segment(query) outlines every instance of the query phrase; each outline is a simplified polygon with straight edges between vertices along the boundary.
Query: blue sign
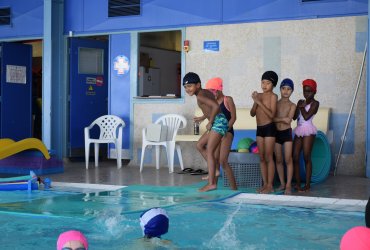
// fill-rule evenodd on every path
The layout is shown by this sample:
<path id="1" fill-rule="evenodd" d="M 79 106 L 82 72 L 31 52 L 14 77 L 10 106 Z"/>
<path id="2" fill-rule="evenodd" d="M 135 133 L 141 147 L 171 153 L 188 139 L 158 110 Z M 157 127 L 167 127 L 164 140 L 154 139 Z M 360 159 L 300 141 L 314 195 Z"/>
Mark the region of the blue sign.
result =
<path id="1" fill-rule="evenodd" d="M 218 52 L 220 47 L 219 45 L 219 41 L 204 41 L 203 48 L 205 52 Z"/>

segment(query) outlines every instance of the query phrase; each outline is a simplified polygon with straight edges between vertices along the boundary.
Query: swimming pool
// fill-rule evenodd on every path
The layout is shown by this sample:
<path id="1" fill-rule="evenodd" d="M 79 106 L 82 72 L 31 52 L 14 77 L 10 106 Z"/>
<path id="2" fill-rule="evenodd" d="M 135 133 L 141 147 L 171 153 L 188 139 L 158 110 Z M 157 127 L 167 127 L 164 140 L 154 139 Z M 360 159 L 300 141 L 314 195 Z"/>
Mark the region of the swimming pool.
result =
<path id="1" fill-rule="evenodd" d="M 346 230 L 357 225 L 364 225 L 364 213 L 290 207 L 272 205 L 271 206 L 235 203 L 220 199 L 221 193 L 192 194 L 184 192 L 172 193 L 167 191 L 167 195 L 154 189 L 153 192 L 128 190 L 123 189 L 115 192 L 102 192 L 86 194 L 82 194 L 75 192 L 35 192 L 30 196 L 25 193 L 13 192 L 0 192 L 0 223 L 2 227 L 2 236 L 0 242 L 2 249 L 36 249 L 55 249 L 56 240 L 59 233 L 71 229 L 82 230 L 88 238 L 92 250 L 97 249 L 129 249 L 130 244 L 137 238 L 142 237 L 138 219 L 142 209 L 154 206 L 165 206 L 170 218 L 170 232 L 163 237 L 171 240 L 179 249 L 334 249 L 338 249 L 340 239 Z"/>

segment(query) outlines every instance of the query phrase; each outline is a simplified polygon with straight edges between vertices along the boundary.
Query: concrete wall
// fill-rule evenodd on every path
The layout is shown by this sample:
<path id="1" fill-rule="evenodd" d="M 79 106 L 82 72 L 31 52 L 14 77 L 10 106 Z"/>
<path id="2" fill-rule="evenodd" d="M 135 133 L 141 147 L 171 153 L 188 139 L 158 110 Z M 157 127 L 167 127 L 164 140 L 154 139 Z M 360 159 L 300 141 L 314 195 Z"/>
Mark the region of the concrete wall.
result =
<path id="1" fill-rule="evenodd" d="M 296 102 L 303 97 L 301 83 L 305 78 L 314 78 L 318 84 L 318 91 L 316 97 L 320 102 L 322 107 L 332 107 L 332 114 L 329 125 L 333 135 L 328 137 L 332 141 L 333 165 L 334 165 L 344 127 L 350 107 L 360 70 L 367 33 L 367 17 L 363 16 L 347 17 L 254 23 L 191 27 L 186 29 L 186 37 L 191 43 L 190 51 L 186 55 L 186 72 L 192 71 L 198 73 L 204 84 L 209 78 L 217 76 L 224 79 L 224 93 L 233 97 L 237 107 L 251 107 L 253 102 L 251 96 L 252 90 L 260 91 L 260 77 L 265 70 L 275 70 L 280 77 L 279 82 L 284 78 L 289 77 L 295 82 L 296 89 L 291 97 L 292 101 Z M 364 176 L 365 172 L 365 89 L 366 72 L 364 72 L 347 136 L 337 174 Z M 135 104 L 134 109 L 135 125 L 133 159 L 131 164 L 140 164 L 136 156 L 140 156 L 141 140 L 141 131 L 145 124 L 151 123 L 158 115 L 166 113 L 179 113 L 187 117 L 189 122 L 186 133 L 192 133 L 192 115 L 196 106 L 195 97 L 186 96 L 183 104 Z M 201 167 L 206 166 L 193 143 L 182 143 L 184 162 L 186 166 Z M 220 51 L 211 53 L 203 51 L 203 41 L 218 40 L 220 44 Z M 148 153 L 147 164 L 154 165 L 154 158 Z M 279 93 L 278 87 L 274 92 Z M 291 127 L 296 127 L 294 122 Z"/>

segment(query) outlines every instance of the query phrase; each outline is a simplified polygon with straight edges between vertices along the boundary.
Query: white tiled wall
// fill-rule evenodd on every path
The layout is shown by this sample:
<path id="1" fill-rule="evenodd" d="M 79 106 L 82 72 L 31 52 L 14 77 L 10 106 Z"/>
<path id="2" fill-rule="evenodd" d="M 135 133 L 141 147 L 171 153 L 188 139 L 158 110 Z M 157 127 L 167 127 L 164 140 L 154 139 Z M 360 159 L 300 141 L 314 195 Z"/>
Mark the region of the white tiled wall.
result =
<path id="1" fill-rule="evenodd" d="M 309 78 L 315 79 L 318 84 L 318 92 L 316 96 L 322 106 L 331 107 L 333 112 L 337 114 L 348 114 L 357 81 L 363 55 L 360 51 L 356 52 L 356 31 L 368 29 L 358 25 L 366 25 L 366 16 L 346 17 L 285 21 L 190 27 L 186 29 L 186 39 L 190 41 L 190 50 L 186 55 L 186 72 L 192 71 L 198 73 L 204 83 L 209 79 L 217 76 L 224 79 L 224 93 L 233 97 L 237 107 L 252 107 L 251 93 L 255 90 L 260 91 L 260 77 L 265 70 L 277 70 L 281 80 L 287 76 L 295 82 L 296 89 L 290 99 L 295 102 L 303 98 L 301 84 L 302 80 Z M 337 174 L 364 176 L 365 144 L 365 88 L 366 72 L 364 72 L 354 111 L 355 119 L 355 149 L 354 154 L 344 155 L 340 162 Z M 134 104 L 135 127 L 134 158 L 131 164 L 138 164 L 136 152 L 141 146 L 141 128 L 151 122 L 152 113 L 179 113 L 187 117 L 190 122 L 196 105 L 195 98 L 186 96 L 184 104 Z M 192 143 L 182 143 L 185 166 L 206 166 Z M 220 40 L 220 51 L 215 53 L 208 53 L 203 51 L 203 41 Z M 272 66 L 269 60 L 276 62 L 276 55 L 280 58 L 273 69 L 265 67 Z M 342 131 L 334 131 L 334 136 L 341 136 Z M 191 121 L 188 128 L 188 134 L 193 130 Z M 270 44 L 275 40 L 280 42 L 276 44 Z M 278 53 L 273 53 L 275 48 Z M 278 88 L 274 92 L 279 93 Z"/>

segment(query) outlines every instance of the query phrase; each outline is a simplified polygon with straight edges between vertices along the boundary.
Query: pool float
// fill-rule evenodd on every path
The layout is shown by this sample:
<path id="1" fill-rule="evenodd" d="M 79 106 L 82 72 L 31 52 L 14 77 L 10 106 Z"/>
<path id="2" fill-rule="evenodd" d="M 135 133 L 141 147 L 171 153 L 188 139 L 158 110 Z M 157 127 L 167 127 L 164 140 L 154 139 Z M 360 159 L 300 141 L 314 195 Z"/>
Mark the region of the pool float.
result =
<path id="1" fill-rule="evenodd" d="M 14 177 L 4 178 L 0 178 L 0 191 L 24 190 L 37 190 L 38 188 L 38 184 L 37 180 L 39 179 L 37 177 L 32 170 L 29 175 Z"/>
<path id="2" fill-rule="evenodd" d="M 5 139 L 0 139 L 0 159 L 3 159 L 10 156 L 26 150 L 34 149 L 38 150 L 43 154 L 46 159 L 50 159 L 50 156 L 48 151 L 46 147 L 43 143 L 43 142 L 36 138 L 27 138 L 17 142 L 13 141 L 12 139 L 4 138 Z"/>

